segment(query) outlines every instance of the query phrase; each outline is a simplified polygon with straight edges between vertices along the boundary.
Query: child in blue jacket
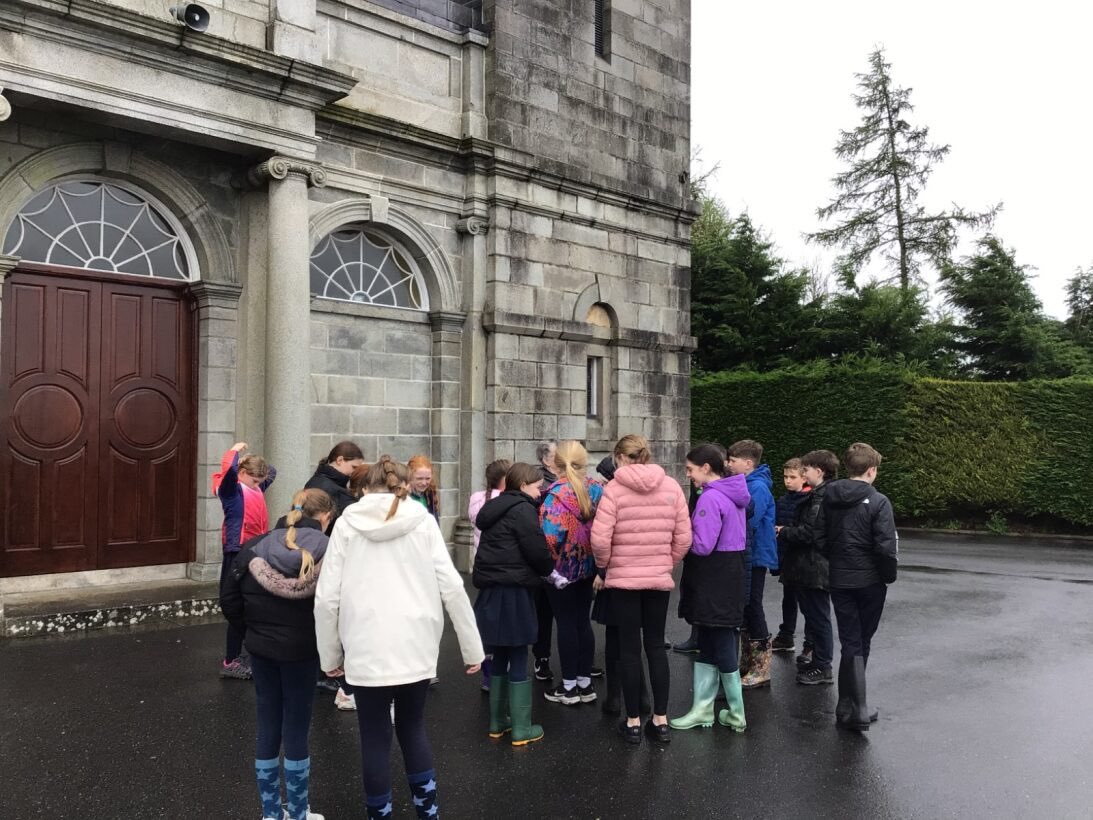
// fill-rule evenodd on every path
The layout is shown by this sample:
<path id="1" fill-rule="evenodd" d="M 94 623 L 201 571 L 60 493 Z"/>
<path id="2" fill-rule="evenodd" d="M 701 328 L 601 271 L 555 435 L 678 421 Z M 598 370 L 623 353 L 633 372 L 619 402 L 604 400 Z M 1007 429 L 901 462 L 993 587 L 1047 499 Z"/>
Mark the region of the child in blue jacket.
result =
<path id="1" fill-rule="evenodd" d="M 740 440 L 727 449 L 727 467 L 730 474 L 744 474 L 751 499 L 747 516 L 746 580 L 748 584 L 747 601 L 744 612 L 744 628 L 748 637 L 743 643 L 743 656 L 741 660 L 742 687 L 746 689 L 769 685 L 770 679 L 771 651 L 770 636 L 763 607 L 763 595 L 767 571 L 776 572 L 779 567 L 775 526 L 775 503 L 771 490 L 772 482 L 769 466 L 761 463 L 763 446 L 754 440 Z"/>

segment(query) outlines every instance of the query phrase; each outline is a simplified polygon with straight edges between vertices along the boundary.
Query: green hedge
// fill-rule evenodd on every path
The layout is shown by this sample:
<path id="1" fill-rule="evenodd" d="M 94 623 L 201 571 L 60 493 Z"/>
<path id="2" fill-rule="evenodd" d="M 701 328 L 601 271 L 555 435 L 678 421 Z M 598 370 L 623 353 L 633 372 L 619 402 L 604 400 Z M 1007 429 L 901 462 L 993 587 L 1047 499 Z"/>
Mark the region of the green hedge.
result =
<path id="1" fill-rule="evenodd" d="M 921 377 L 895 366 L 856 364 L 848 366 L 821 366 L 769 373 L 731 372 L 695 377 L 692 386 L 692 439 L 728 443 L 745 437 L 761 441 L 777 482 L 783 461 L 812 449 L 827 448 L 839 454 L 853 441 L 867 441 L 886 456 L 877 486 L 891 497 L 902 518 L 938 524 L 982 521 L 1000 518 L 1053 521 L 1080 527 L 1093 526 L 1093 509 L 1084 480 L 1084 468 L 1093 463 L 1093 379 L 1014 383 L 953 382 Z"/>

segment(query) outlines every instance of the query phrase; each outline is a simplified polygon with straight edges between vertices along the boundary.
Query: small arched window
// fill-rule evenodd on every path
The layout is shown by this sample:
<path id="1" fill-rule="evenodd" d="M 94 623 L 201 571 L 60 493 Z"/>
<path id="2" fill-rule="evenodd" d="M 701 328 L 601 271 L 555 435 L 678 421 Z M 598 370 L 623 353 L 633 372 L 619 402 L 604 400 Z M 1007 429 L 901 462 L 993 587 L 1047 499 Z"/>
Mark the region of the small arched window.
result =
<path id="1" fill-rule="evenodd" d="M 316 246 L 310 258 L 310 285 L 312 294 L 324 298 L 423 311 L 428 310 L 428 298 L 423 279 L 409 254 L 391 239 L 371 229 L 358 227 L 350 227 L 329 233 Z"/>
<path id="2" fill-rule="evenodd" d="M 116 184 L 96 181 L 74 181 L 53 185 L 37 194 L 20 210 L 4 237 L 3 252 L 29 261 L 110 272 L 189 281 L 191 276 L 183 235 L 171 225 L 160 208 L 148 198 Z"/>

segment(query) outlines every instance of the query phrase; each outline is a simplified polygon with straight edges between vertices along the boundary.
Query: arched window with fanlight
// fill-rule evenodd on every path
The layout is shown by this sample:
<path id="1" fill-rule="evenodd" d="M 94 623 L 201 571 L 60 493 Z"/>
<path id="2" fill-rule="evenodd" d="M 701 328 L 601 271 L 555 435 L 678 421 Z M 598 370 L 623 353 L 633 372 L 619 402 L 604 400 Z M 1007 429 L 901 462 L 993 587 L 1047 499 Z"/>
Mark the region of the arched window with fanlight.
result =
<path id="1" fill-rule="evenodd" d="M 329 233 L 319 241 L 310 256 L 310 286 L 312 295 L 323 298 L 378 306 L 424 311 L 429 310 L 428 297 L 423 278 L 412 257 L 399 243 L 385 234 L 368 227 L 349 226 Z"/>
<path id="2" fill-rule="evenodd" d="M 113 182 L 86 180 L 54 184 L 36 194 L 21 208 L 5 234 L 2 251 L 26 261 L 106 272 L 188 281 L 195 277 L 191 251 L 184 233 L 173 225 L 167 211 L 150 197 Z"/>

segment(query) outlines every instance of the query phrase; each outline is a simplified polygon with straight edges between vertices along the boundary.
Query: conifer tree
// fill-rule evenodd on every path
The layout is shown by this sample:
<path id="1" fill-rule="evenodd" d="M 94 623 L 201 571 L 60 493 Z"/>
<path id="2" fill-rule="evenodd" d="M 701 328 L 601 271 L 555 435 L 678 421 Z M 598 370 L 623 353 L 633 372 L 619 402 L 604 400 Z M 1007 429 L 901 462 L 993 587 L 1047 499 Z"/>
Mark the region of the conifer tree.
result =
<path id="1" fill-rule="evenodd" d="M 911 89 L 895 86 L 882 48 L 869 55 L 870 72 L 857 75 L 859 92 L 853 96 L 863 115 L 860 125 L 842 133 L 834 151 L 849 167 L 832 180 L 838 192 L 829 204 L 816 210 L 820 221 L 836 223 L 808 236 L 819 245 L 843 248 L 842 262 L 857 271 L 879 252 L 897 280 L 902 293 L 909 297 L 914 286 L 921 281 L 920 268 L 925 261 L 937 269 L 950 260 L 961 227 L 974 228 L 990 225 L 1000 205 L 983 213 L 973 213 L 954 205 L 951 210 L 930 212 L 918 201 L 935 166 L 946 158 L 951 146 L 931 144 L 928 140 L 929 128 L 912 126 L 906 117 L 914 110 L 910 101 Z"/>

